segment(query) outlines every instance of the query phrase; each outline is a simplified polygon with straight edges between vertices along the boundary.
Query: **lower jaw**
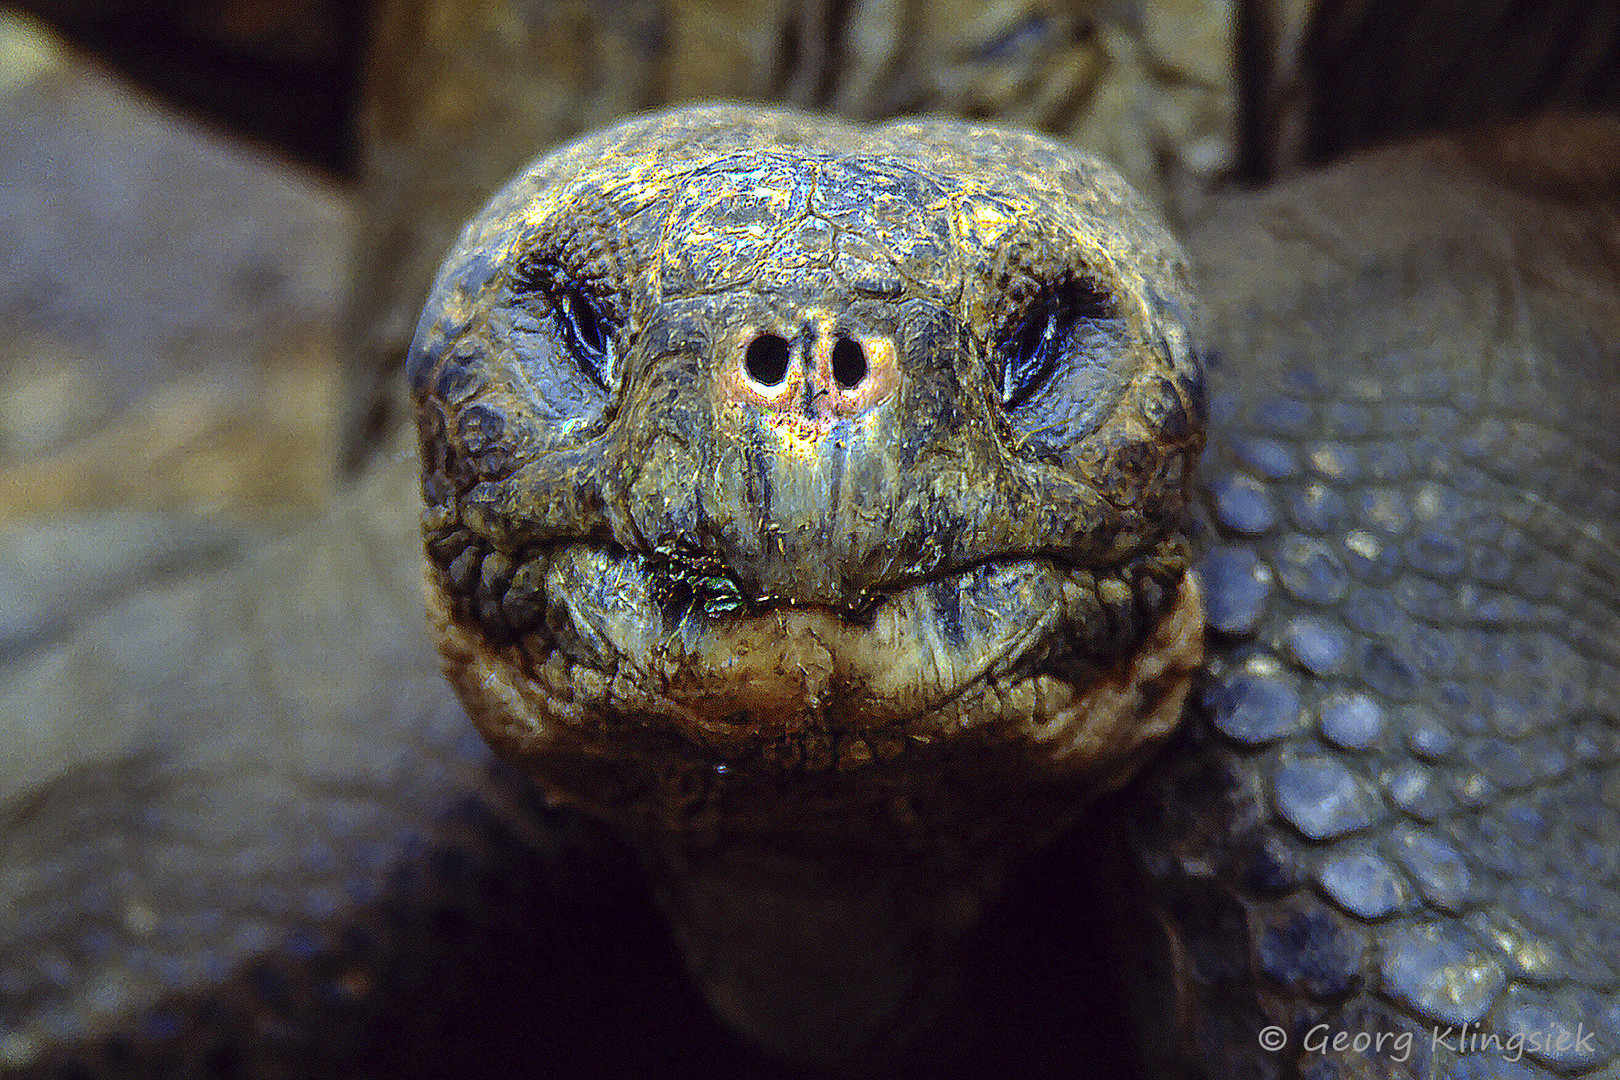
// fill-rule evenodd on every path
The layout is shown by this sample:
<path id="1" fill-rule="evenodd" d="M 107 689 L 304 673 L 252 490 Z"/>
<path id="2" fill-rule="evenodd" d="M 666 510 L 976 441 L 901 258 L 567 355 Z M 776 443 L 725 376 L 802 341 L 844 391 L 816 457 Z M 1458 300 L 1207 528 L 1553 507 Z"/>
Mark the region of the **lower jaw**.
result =
<path id="1" fill-rule="evenodd" d="M 936 787 L 947 804 L 965 787 L 1003 801 L 1018 789 L 1053 786 L 1080 800 L 1119 786 L 1178 722 L 1190 679 L 1202 660 L 1202 607 L 1196 579 L 1184 573 L 1169 586 L 1167 602 L 1125 656 L 1060 672 L 1030 664 L 1031 642 L 1050 637 L 1073 601 L 1074 584 L 1048 566 L 999 568 L 988 590 L 1021 590 L 1024 610 L 1041 613 L 1022 628 L 981 623 L 961 632 L 979 635 L 954 651 L 916 631 L 921 620 L 901 602 L 885 605 L 862 627 L 818 609 L 789 609 L 697 626 L 683 639 L 681 627 L 661 638 L 645 629 L 645 598 L 621 596 L 621 609 L 595 603 L 571 613 L 569 635 L 529 636 L 499 644 L 470 622 L 441 583 L 429 574 L 428 605 L 448 675 L 476 724 L 498 752 L 526 768 L 559 798 L 624 824 L 679 829 L 686 820 L 758 822 L 846 819 L 855 805 L 901 796 L 915 803 Z M 583 582 L 601 583 L 599 568 L 559 559 L 551 569 L 553 594 L 574 595 Z M 632 663 L 618 646 L 650 644 L 643 660 Z"/>
<path id="2" fill-rule="evenodd" d="M 1077 686 L 1047 675 L 979 673 L 930 712 L 909 717 L 837 705 L 834 617 L 807 610 L 781 613 L 770 652 L 731 668 L 732 696 L 716 693 L 699 648 L 681 648 L 669 672 L 583 677 L 555 643 L 540 653 L 518 641 L 495 649 L 478 629 L 458 620 L 450 597 L 430 583 L 428 602 L 450 678 L 481 730 L 501 754 L 527 770 L 553 797 L 621 825 L 645 859 L 690 967 L 723 1020 L 783 1056 L 824 1065 L 882 1054 L 924 1024 L 953 981 L 960 941 L 999 889 L 1010 866 L 1069 826 L 1097 796 L 1122 784 L 1178 723 L 1193 675 L 1202 660 L 1202 607 L 1195 578 L 1183 575 L 1165 609 L 1131 654 Z M 760 716 L 771 694 L 813 683 L 820 671 L 821 705 Z"/>

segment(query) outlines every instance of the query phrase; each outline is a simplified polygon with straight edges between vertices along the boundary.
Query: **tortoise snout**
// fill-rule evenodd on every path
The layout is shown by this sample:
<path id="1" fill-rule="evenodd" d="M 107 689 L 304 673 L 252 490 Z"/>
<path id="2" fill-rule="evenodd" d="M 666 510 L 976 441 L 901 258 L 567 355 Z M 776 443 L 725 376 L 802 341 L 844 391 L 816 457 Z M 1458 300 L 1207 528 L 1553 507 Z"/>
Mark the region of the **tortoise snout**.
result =
<path id="1" fill-rule="evenodd" d="M 721 366 L 716 388 L 723 404 L 748 406 L 765 414 L 767 420 L 822 427 L 866 414 L 894 396 L 899 384 L 895 344 L 891 336 L 844 330 L 830 316 L 812 319 L 790 337 L 768 327 L 750 326 L 740 331 Z"/>

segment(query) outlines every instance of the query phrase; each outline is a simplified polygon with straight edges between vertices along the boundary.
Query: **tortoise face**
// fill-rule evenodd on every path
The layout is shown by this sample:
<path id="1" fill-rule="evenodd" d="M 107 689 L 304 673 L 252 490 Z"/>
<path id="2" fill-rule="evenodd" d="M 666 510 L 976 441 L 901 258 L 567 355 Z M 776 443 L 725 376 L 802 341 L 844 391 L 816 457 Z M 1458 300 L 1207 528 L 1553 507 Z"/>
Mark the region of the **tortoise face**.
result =
<path id="1" fill-rule="evenodd" d="M 1121 182 L 1102 165 L 1036 136 L 948 122 L 912 122 L 867 131 L 791 114 L 710 106 L 639 118 L 539 159 L 470 223 L 442 270 L 412 346 L 409 368 L 420 424 L 431 601 L 452 677 L 486 735 L 573 797 L 604 809 L 674 770 L 709 779 L 737 769 L 903 775 L 908 756 L 990 747 L 1019 758 L 1038 748 L 1061 772 L 1104 787 L 1173 723 L 1198 650 L 1197 609 L 1180 528 L 1205 417 L 1181 255 Z"/>

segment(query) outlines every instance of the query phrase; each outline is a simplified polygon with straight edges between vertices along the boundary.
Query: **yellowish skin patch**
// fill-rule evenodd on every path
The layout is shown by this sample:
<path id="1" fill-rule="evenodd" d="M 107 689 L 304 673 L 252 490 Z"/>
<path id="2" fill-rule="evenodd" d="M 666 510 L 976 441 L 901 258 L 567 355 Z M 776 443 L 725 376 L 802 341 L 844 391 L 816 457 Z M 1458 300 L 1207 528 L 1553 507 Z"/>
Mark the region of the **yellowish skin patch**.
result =
<path id="1" fill-rule="evenodd" d="M 1174 602 L 1128 660 L 1082 686 L 1044 675 L 999 680 L 990 669 L 997 657 L 980 657 L 967 669 L 941 671 L 938 650 L 928 648 L 904 601 L 884 605 L 865 628 L 822 610 L 784 610 L 717 621 L 691 646 L 669 637 L 653 658 L 622 661 L 612 682 L 586 665 L 555 662 L 559 650 L 529 656 L 522 645 L 498 649 L 452 617 L 449 599 L 430 577 L 426 597 L 448 675 L 483 733 L 499 748 L 516 756 L 599 755 L 623 741 L 622 752 L 639 755 L 657 730 L 675 736 L 670 769 L 734 757 L 738 763 L 757 759 L 759 747 L 822 731 L 842 746 L 860 744 L 856 759 L 873 747 L 939 746 L 962 738 L 985 754 L 1009 749 L 1034 772 L 1074 778 L 1077 802 L 1120 785 L 1179 722 L 1193 675 L 1202 664 L 1204 613 L 1197 578 L 1186 574 Z M 595 793 L 557 792 L 567 799 L 598 804 Z M 845 754 L 834 763 L 842 770 L 861 766 Z M 840 730 L 828 730 L 830 716 L 841 716 Z M 886 772 L 898 764 L 885 753 Z M 622 717 L 639 718 L 625 730 Z"/>

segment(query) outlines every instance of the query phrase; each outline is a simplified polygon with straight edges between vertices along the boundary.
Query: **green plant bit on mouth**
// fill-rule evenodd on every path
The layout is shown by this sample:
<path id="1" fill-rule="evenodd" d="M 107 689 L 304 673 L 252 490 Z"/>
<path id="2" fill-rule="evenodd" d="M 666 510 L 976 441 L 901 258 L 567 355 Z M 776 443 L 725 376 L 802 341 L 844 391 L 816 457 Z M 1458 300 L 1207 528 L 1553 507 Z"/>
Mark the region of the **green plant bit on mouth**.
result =
<path id="1" fill-rule="evenodd" d="M 676 544 L 667 543 L 658 545 L 651 555 L 643 555 L 642 559 L 653 579 L 654 593 L 661 602 L 668 604 L 684 604 L 700 609 L 708 618 L 717 618 L 724 614 L 747 610 L 750 604 L 728 568 L 712 556 L 682 548 Z"/>

